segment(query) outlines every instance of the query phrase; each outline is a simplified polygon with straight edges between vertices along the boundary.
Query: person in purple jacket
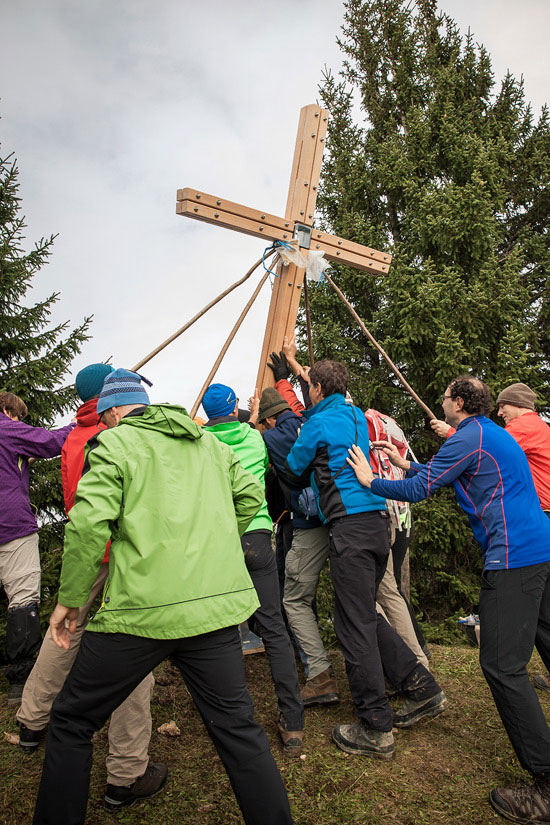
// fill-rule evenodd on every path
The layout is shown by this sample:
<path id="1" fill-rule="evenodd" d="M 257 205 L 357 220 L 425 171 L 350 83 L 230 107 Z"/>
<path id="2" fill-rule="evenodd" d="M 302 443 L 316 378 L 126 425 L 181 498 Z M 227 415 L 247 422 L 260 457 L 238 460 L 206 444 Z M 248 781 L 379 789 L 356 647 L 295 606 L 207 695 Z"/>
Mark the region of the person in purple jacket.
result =
<path id="1" fill-rule="evenodd" d="M 6 674 L 9 683 L 8 694 L 8 705 L 19 705 L 25 681 L 33 666 L 34 656 L 41 644 L 41 635 L 38 608 L 40 597 L 40 562 L 38 546 L 38 524 L 29 499 L 29 458 L 49 458 L 59 455 L 64 442 L 74 424 L 53 431 L 28 425 L 23 422 L 27 414 L 27 407 L 20 397 L 8 392 L 0 392 L 0 579 L 8 599 L 8 609 L 6 633 L 6 648 L 8 663 Z"/>
<path id="2" fill-rule="evenodd" d="M 490 801 L 495 810 L 506 818 L 518 822 L 550 823 L 550 730 L 526 669 L 535 644 L 545 665 L 550 668 L 550 521 L 541 508 L 525 453 L 512 436 L 487 417 L 492 408 L 490 390 L 480 380 L 469 376 L 462 376 L 450 382 L 442 398 L 445 422 L 456 428 L 456 432 L 426 465 L 403 460 L 389 442 L 377 442 L 386 452 L 394 464 L 410 472 L 402 482 L 375 479 L 363 453 L 355 446 L 350 461 L 360 482 L 374 493 L 387 498 L 415 502 L 423 500 L 443 486 L 453 485 L 458 503 L 467 515 L 474 534 L 483 551 L 484 565 L 479 603 L 480 625 L 480 663 L 504 726 L 521 765 L 534 776 L 534 785 L 496 788 L 490 792 Z"/>

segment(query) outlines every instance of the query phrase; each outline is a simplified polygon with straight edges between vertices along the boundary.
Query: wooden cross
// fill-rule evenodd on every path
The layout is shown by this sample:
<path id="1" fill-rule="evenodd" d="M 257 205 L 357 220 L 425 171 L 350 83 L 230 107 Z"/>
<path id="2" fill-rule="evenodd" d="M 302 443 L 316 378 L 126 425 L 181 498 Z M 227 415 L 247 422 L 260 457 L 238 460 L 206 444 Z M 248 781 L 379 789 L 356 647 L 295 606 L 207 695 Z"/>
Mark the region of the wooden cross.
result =
<path id="1" fill-rule="evenodd" d="M 287 203 L 284 218 L 266 213 L 189 188 L 178 189 L 175 213 L 273 241 L 290 241 L 297 236 L 301 253 L 306 256 L 309 249 L 324 251 L 326 259 L 368 272 L 383 273 L 388 271 L 392 255 L 319 231 L 313 227 L 315 209 L 329 114 L 327 110 L 312 104 L 301 109 Z M 306 270 L 293 264 L 278 268 L 279 277 L 275 278 L 269 310 L 256 385 L 260 391 L 267 386 L 274 386 L 273 372 L 266 366 L 270 352 L 282 349 L 284 335 L 290 336 L 294 333 Z"/>

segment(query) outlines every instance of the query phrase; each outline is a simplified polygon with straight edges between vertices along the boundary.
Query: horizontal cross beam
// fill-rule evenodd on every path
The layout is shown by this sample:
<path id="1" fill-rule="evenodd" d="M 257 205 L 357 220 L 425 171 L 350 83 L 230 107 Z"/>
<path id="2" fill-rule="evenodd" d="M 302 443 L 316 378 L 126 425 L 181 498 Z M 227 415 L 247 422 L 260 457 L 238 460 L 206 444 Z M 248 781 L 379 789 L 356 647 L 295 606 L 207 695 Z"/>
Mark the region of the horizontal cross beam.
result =
<path id="1" fill-rule="evenodd" d="M 213 224 L 217 224 L 243 233 L 270 240 L 289 241 L 294 237 L 295 222 L 266 213 L 189 188 L 177 190 L 176 214 Z M 392 256 L 354 242 L 313 229 L 311 239 L 310 249 L 323 251 L 328 260 L 350 266 L 368 272 L 382 274 L 388 272 Z M 302 252 L 307 251 L 301 247 Z"/>

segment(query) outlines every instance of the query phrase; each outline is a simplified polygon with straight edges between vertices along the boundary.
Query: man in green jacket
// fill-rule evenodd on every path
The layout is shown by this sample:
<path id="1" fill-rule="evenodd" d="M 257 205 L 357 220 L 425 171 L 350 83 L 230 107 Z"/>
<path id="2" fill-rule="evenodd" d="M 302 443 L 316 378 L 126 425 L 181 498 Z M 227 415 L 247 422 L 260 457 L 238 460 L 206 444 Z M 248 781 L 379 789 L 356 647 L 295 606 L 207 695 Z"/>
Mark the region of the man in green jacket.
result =
<path id="1" fill-rule="evenodd" d="M 285 751 L 289 756 L 296 757 L 300 755 L 303 738 L 304 713 L 293 650 L 281 613 L 279 583 L 275 555 L 271 542 L 273 525 L 269 515 L 266 501 L 264 496 L 262 505 L 242 536 L 241 541 L 246 565 L 261 604 L 254 614 L 254 621 L 264 643 L 278 700 L 279 715 L 278 727 Z M 220 441 L 233 450 L 245 470 L 253 474 L 265 491 L 265 475 L 269 462 L 266 448 L 261 433 L 246 423 L 240 423 L 238 419 L 238 400 L 232 388 L 222 384 L 212 384 L 207 390 L 202 400 L 203 407 L 209 418 L 204 427 Z"/>
<path id="2" fill-rule="evenodd" d="M 33 825 L 79 825 L 85 821 L 92 752 L 91 736 L 146 675 L 169 656 L 177 664 L 227 772 L 247 825 L 286 825 L 292 821 L 285 789 L 271 754 L 265 733 L 253 718 L 253 706 L 246 687 L 238 627 L 258 606 L 258 599 L 246 569 L 239 540 L 263 502 L 263 489 L 242 467 L 232 450 L 199 429 L 182 407 L 151 404 L 137 374 L 118 369 L 107 376 L 96 409 L 109 428 L 92 438 L 67 529 L 58 603 L 50 619 L 52 637 L 59 646 L 69 647 L 69 634 L 75 630 L 79 607 L 85 603 L 104 554 L 105 543 L 111 538 L 109 573 L 100 608 L 84 634 L 76 661 L 52 709 L 44 763 Z"/>

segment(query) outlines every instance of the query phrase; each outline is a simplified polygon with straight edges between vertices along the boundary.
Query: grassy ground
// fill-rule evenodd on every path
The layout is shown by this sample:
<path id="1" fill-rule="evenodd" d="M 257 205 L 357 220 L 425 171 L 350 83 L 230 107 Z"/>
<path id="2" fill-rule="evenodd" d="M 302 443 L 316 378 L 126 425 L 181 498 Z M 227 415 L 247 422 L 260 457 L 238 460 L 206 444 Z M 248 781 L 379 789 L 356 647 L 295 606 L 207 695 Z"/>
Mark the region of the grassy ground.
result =
<path id="1" fill-rule="evenodd" d="M 476 651 L 470 647 L 433 647 L 433 671 L 449 697 L 450 707 L 442 716 L 396 735 L 396 756 L 390 763 L 346 755 L 335 748 L 329 736 L 333 724 L 352 721 L 353 711 L 340 653 L 333 651 L 331 657 L 341 686 L 342 702 L 332 709 L 307 710 L 304 760 L 284 759 L 275 727 L 276 706 L 265 655 L 246 656 L 247 677 L 259 721 L 264 725 L 289 794 L 296 825 L 387 825 L 482 825 L 504 821 L 491 810 L 487 800 L 489 788 L 525 778 L 516 761 L 479 668 Z M 150 748 L 151 759 L 168 763 L 171 774 L 165 791 L 152 801 L 141 803 L 115 817 L 104 810 L 101 803 L 105 779 L 106 731 L 99 732 L 94 750 L 94 764 L 87 823 L 91 825 L 117 822 L 121 825 L 169 825 L 182 822 L 198 825 L 229 825 L 242 822 L 226 776 L 181 680 L 172 679 L 168 669 L 162 680 L 173 683 L 155 686 L 153 710 L 154 731 Z M 30 757 L 5 741 L 0 741 L 0 824 L 17 825 L 30 822 L 40 772 L 42 750 Z M 181 730 L 181 737 L 170 739 L 156 732 L 159 725 L 174 718 Z M 0 707 L 0 731 L 16 732 L 13 712 L 4 705 Z M 550 720 L 550 693 L 539 695 L 546 714 Z M 532 660 L 532 672 L 543 671 L 539 658 Z"/>

